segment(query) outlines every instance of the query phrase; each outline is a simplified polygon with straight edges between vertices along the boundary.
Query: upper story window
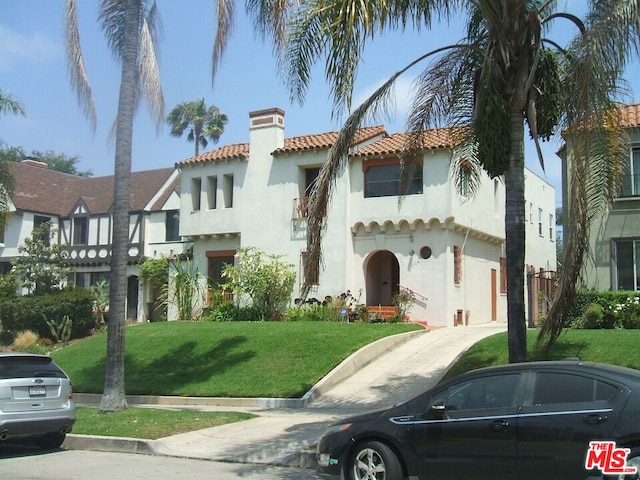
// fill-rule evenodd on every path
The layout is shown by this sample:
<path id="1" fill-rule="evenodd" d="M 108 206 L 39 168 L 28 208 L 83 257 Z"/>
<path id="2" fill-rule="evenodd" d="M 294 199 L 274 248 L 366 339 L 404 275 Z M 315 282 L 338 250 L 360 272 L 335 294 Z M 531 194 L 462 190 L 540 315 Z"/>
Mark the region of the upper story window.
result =
<path id="1" fill-rule="evenodd" d="M 379 161 L 373 160 L 363 162 L 364 177 L 365 183 L 364 194 L 365 198 L 406 195 L 423 194 L 423 169 L 422 162 L 416 165 L 409 180 L 406 191 L 402 191 L 401 184 L 402 167 L 398 159 L 384 159 Z"/>
<path id="2" fill-rule="evenodd" d="M 234 186 L 234 179 L 233 174 L 225 174 L 223 178 L 223 190 L 224 208 L 233 208 L 234 198 L 233 192 Z"/>
<path id="3" fill-rule="evenodd" d="M 191 191 L 192 211 L 199 211 L 201 207 L 201 195 L 202 185 L 201 178 L 193 178 L 191 182 L 192 183 L 191 187 Z"/>
<path id="4" fill-rule="evenodd" d="M 34 215 L 33 228 L 34 231 L 38 229 L 46 223 L 51 222 L 51 217 L 39 215 Z M 39 240 L 40 240 L 47 245 L 51 244 L 50 243 L 50 229 L 39 231 L 40 236 Z"/>
<path id="5" fill-rule="evenodd" d="M 73 217 L 73 245 L 88 245 L 88 225 L 89 221 L 88 217 L 85 216 Z"/>
<path id="6" fill-rule="evenodd" d="M 629 163 L 625 172 L 622 178 L 622 185 L 620 195 L 620 197 L 640 196 L 640 145 L 635 145 L 630 152 Z"/>
<path id="7" fill-rule="evenodd" d="M 165 228 L 165 241 L 180 241 L 179 228 L 179 210 L 172 210 L 166 211 Z"/>
<path id="8" fill-rule="evenodd" d="M 538 232 L 539 236 L 543 237 L 543 211 L 540 207 L 538 210 Z"/>

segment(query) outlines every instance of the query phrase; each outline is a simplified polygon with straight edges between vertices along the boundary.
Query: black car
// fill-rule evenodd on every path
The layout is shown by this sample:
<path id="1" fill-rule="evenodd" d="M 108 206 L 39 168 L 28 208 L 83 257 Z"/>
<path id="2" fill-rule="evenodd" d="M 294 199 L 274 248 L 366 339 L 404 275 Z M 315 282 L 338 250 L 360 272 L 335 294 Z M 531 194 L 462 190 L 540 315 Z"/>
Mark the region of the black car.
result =
<path id="1" fill-rule="evenodd" d="M 354 480 L 446 479 L 571 480 L 598 478 L 639 478 L 640 464 L 640 371 L 623 367 L 572 360 L 568 361 L 522 363 L 475 370 L 448 381 L 404 403 L 386 410 L 349 418 L 328 428 L 317 446 L 317 460 L 322 472 Z"/>

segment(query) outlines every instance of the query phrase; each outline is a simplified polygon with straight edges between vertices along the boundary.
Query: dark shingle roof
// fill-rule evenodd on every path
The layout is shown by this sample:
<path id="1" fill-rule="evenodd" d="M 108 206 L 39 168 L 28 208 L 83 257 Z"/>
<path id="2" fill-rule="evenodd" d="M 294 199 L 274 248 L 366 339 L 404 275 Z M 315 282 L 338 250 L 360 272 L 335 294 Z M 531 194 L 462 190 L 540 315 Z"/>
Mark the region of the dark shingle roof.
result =
<path id="1" fill-rule="evenodd" d="M 85 203 L 91 214 L 99 214 L 108 213 L 113 201 L 114 177 L 110 176 L 90 178 L 80 177 L 59 172 L 29 163 L 15 163 L 11 165 L 15 184 L 12 200 L 17 209 L 55 215 L 63 217 L 69 215 L 80 199 Z M 174 168 L 165 168 L 132 173 L 131 184 L 130 207 L 132 211 L 142 210 L 174 172 Z"/>

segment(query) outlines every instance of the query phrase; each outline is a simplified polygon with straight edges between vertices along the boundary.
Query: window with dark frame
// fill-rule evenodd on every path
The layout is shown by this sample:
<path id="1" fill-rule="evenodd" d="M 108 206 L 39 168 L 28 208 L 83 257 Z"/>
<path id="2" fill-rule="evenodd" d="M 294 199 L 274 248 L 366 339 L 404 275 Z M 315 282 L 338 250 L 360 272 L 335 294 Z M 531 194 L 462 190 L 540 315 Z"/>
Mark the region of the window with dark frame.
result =
<path id="1" fill-rule="evenodd" d="M 617 290 L 621 290 L 640 291 L 640 239 L 631 239 L 627 240 L 615 240 L 615 265 L 617 285 Z"/>
<path id="2" fill-rule="evenodd" d="M 207 252 L 208 264 L 208 281 L 209 293 L 222 290 L 223 294 L 227 300 L 233 300 L 233 294 L 225 288 L 226 279 L 223 276 L 224 267 L 227 265 L 234 265 L 234 252 L 228 251 L 213 251 Z M 211 301 L 210 296 L 207 301 Z"/>
<path id="3" fill-rule="evenodd" d="M 35 230 L 39 228 L 46 223 L 51 223 L 51 217 L 47 216 L 38 215 L 34 215 L 33 228 Z M 50 237 L 49 235 L 50 229 L 49 232 L 41 232 L 40 238 L 36 239 L 42 241 L 45 245 L 50 245 Z"/>
<path id="4" fill-rule="evenodd" d="M 402 165 L 398 162 L 388 162 L 381 164 L 373 165 L 365 163 L 363 166 L 364 172 L 364 198 L 372 198 L 390 196 L 423 194 L 423 166 L 419 163 L 414 167 L 405 192 L 403 192 L 401 187 Z"/>
<path id="5" fill-rule="evenodd" d="M 619 197 L 625 197 L 640 196 L 640 145 L 636 145 L 631 148 L 629 158 L 629 162 L 625 171 L 622 177 L 622 183 Z"/>
<path id="6" fill-rule="evenodd" d="M 88 245 L 88 217 L 85 216 L 73 217 L 73 245 Z"/>
<path id="7" fill-rule="evenodd" d="M 180 241 L 179 228 L 179 210 L 171 210 L 165 212 L 166 216 L 165 221 L 165 241 L 169 242 L 172 241 Z"/>

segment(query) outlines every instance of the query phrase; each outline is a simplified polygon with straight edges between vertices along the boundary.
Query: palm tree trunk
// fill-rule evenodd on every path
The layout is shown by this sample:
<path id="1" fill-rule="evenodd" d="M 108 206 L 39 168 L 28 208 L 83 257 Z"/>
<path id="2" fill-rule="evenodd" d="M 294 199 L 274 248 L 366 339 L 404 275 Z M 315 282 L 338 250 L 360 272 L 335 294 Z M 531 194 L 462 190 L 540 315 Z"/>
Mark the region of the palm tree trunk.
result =
<path id="1" fill-rule="evenodd" d="M 129 230 L 129 202 L 131 179 L 131 164 L 133 125 L 137 80 L 137 60 L 139 37 L 139 17 L 141 8 L 138 1 L 129 1 L 126 13 L 126 35 L 122 60 L 122 68 L 117 120 L 115 163 L 113 215 L 113 229 L 110 284 L 110 310 L 108 320 L 107 358 L 104 389 L 100 407 L 102 411 L 119 411 L 126 408 L 125 383 L 124 378 L 127 275 L 127 265 Z"/>
<path id="2" fill-rule="evenodd" d="M 506 252 L 508 320 L 508 340 L 509 362 L 513 363 L 525 361 L 527 352 L 526 339 L 526 329 L 524 305 L 525 226 L 524 169 L 524 119 L 522 110 L 516 110 L 511 112 L 511 157 L 509 167 L 505 174 L 505 189 L 506 199 L 505 216 Z"/>

